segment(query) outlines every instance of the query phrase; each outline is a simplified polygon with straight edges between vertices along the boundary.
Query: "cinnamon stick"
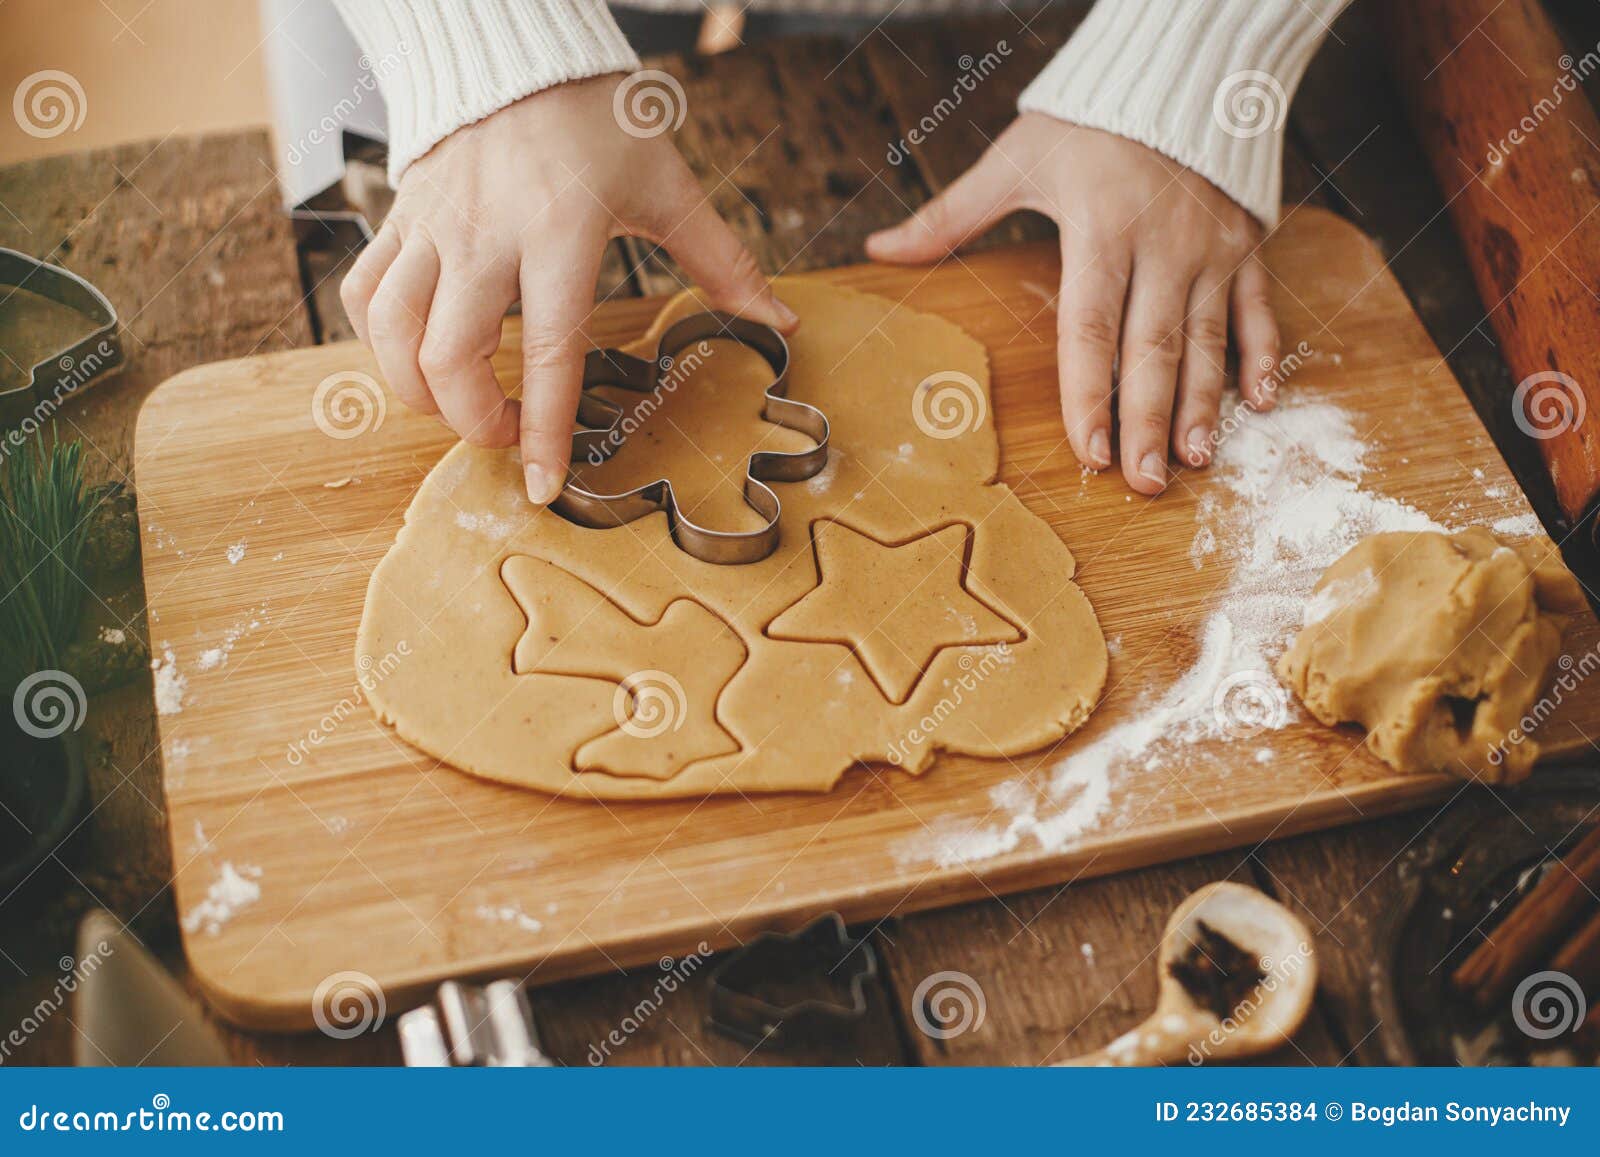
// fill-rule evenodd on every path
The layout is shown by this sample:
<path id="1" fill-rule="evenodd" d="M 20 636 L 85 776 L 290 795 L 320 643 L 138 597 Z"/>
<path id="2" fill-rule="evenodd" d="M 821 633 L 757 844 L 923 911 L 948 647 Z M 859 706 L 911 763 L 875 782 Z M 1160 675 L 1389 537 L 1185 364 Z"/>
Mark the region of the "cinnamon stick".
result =
<path id="1" fill-rule="evenodd" d="M 1566 943 L 1551 960 L 1550 968 L 1571 976 L 1584 993 L 1600 1005 L 1600 912 L 1596 912 Z"/>
<path id="2" fill-rule="evenodd" d="M 1490 935 L 1457 969 L 1451 978 L 1455 989 L 1482 1009 L 1488 1009 L 1502 1001 L 1519 980 L 1544 961 L 1566 933 L 1593 904 L 1596 891 L 1600 891 L 1600 826 L 1593 827 L 1560 863 L 1551 869 Z"/>
<path id="3" fill-rule="evenodd" d="M 1591 1008 L 1587 1018 L 1577 1031 L 1575 1042 L 1580 1048 L 1586 1048 L 1594 1050 L 1596 1057 L 1596 1063 L 1600 1065 L 1600 1003 Z"/>

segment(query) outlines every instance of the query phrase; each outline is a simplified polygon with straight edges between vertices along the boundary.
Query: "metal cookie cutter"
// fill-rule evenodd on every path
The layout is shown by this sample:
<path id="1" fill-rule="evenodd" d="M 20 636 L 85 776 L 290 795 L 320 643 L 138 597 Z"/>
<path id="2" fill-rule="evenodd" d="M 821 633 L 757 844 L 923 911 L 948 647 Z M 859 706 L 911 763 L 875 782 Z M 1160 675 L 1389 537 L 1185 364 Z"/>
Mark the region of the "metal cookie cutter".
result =
<path id="1" fill-rule="evenodd" d="M 30 370 L 26 384 L 0 391 L 0 430 L 15 428 L 32 416 L 37 420 L 41 409 L 51 409 L 92 381 L 120 370 L 126 361 L 118 333 L 119 323 L 116 311 L 108 299 L 90 283 L 70 271 L 13 250 L 0 247 L 0 309 L 11 295 L 20 289 L 68 308 L 95 327 L 86 335 L 38 361 Z"/>
<path id="2" fill-rule="evenodd" d="M 513 980 L 500 980 L 481 987 L 448 980 L 439 987 L 436 1005 L 427 1005 L 406 1013 L 399 1018 L 398 1029 L 405 1064 L 409 1067 L 553 1067 L 553 1062 L 542 1052 L 530 1006 L 523 988 Z"/>
<path id="3" fill-rule="evenodd" d="M 766 558 L 778 547 L 781 503 L 767 482 L 796 482 L 813 477 L 827 464 L 830 423 L 818 408 L 786 397 L 790 356 L 786 341 L 773 328 L 728 314 L 710 311 L 694 314 L 673 324 L 661 335 L 655 360 L 640 359 L 613 349 L 593 350 L 587 356 L 578 413 L 579 429 L 573 437 L 573 460 L 600 464 L 625 443 L 624 410 L 590 391 L 597 386 L 613 386 L 649 395 L 661 388 L 662 376 L 673 371 L 675 355 L 691 344 L 714 339 L 731 339 L 754 350 L 767 361 L 774 379 L 764 392 L 763 420 L 805 433 L 817 443 L 813 449 L 797 452 L 756 451 L 749 457 L 744 486 L 744 502 L 766 520 L 763 528 L 746 532 L 717 531 L 694 523 L 680 511 L 670 481 L 664 477 L 620 494 L 600 494 L 581 486 L 572 475 L 551 508 L 576 524 L 596 528 L 618 527 L 657 511 L 665 511 L 674 542 L 693 557 L 713 564 L 747 564 Z"/>
<path id="4" fill-rule="evenodd" d="M 828 1040 L 864 1017 L 868 1006 L 866 986 L 877 974 L 877 957 L 868 941 L 850 938 L 841 914 L 825 914 L 793 934 L 763 933 L 717 967 L 710 975 L 710 1026 L 724 1035 L 752 1047 L 782 1048 Z M 781 1004 L 762 995 L 795 992 L 842 969 L 847 977 L 848 1004 L 811 996 Z"/>

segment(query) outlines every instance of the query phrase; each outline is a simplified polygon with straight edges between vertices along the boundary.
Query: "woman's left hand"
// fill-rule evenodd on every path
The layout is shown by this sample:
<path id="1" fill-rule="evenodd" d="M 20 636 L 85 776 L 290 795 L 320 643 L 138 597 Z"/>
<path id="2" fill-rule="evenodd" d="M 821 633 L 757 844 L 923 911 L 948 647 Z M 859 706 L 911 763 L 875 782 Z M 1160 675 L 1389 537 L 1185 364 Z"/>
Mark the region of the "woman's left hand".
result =
<path id="1" fill-rule="evenodd" d="M 1121 471 L 1134 491 L 1158 495 L 1168 483 L 1168 448 L 1181 461 L 1196 467 L 1208 464 L 1215 448 L 1229 329 L 1240 354 L 1242 396 L 1256 410 L 1272 407 L 1279 334 L 1268 296 L 1268 276 L 1255 253 L 1263 233 L 1257 221 L 1204 177 L 1134 140 L 1029 112 L 1019 117 L 962 177 L 902 224 L 869 237 L 866 252 L 876 260 L 919 263 L 939 259 L 1016 209 L 1036 209 L 1059 225 L 1063 269 L 1058 304 L 1058 355 L 1062 412 L 1069 440 L 1079 460 L 1097 470 L 1112 465 L 1113 373 L 1116 369 Z"/>

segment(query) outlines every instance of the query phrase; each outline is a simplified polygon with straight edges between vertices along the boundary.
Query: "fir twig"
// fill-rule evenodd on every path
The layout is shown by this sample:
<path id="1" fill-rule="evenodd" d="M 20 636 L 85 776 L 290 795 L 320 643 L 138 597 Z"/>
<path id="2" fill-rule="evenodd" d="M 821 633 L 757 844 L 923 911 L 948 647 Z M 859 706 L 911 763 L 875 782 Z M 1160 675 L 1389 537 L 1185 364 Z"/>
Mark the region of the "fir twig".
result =
<path id="1" fill-rule="evenodd" d="M 41 434 L 34 441 L 10 448 L 0 469 L 0 669 L 7 691 L 30 672 L 60 666 L 61 656 L 76 630 L 86 589 L 80 574 L 93 504 L 85 490 L 81 442 L 46 442 Z"/>

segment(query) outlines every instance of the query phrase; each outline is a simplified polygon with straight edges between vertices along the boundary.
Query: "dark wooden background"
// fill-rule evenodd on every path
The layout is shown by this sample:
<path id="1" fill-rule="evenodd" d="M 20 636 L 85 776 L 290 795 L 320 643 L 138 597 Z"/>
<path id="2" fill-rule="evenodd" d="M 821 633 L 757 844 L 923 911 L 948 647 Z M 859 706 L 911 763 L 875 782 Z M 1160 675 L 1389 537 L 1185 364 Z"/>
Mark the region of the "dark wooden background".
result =
<path id="1" fill-rule="evenodd" d="M 707 1031 L 705 968 L 611 1052 L 611 1064 L 1034 1064 L 1099 1047 L 1152 1010 L 1156 985 L 1153 951 L 1168 912 L 1197 885 L 1227 877 L 1258 886 L 1302 913 L 1316 933 L 1325 975 L 1314 1015 L 1279 1063 L 1381 1063 L 1369 982 L 1393 864 L 1434 816 L 1427 812 L 925 914 L 889 919 L 869 930 L 883 961 L 868 1017 L 854 1036 L 801 1054 L 754 1053 Z M 1074 2 L 1029 15 L 883 27 L 860 42 L 817 39 L 766 41 L 713 58 L 656 60 L 684 82 L 689 114 L 678 141 L 724 215 L 772 272 L 861 261 L 861 240 L 950 183 L 1011 118 L 1016 94 L 1063 40 L 1088 5 Z M 0 168 L 0 244 L 51 257 L 101 286 L 122 309 L 132 364 L 124 376 L 73 405 L 62 420 L 89 441 L 97 478 L 126 479 L 135 418 L 143 397 L 166 377 L 196 363 L 350 337 L 336 291 L 348 255 L 302 254 L 280 210 L 266 135 L 253 132 L 194 139 L 175 138 Z M 1308 74 L 1289 121 L 1284 201 L 1329 206 L 1373 236 L 1542 517 L 1559 536 L 1549 484 L 1510 421 L 1511 381 L 1497 353 L 1443 205 L 1454 190 L 1439 190 L 1421 160 L 1359 6 L 1339 22 Z M 185 972 L 169 885 L 170 860 L 149 680 L 145 676 L 95 699 L 90 717 L 93 813 L 75 838 L 76 852 L 49 868 L 64 881 L 51 895 L 0 901 L 0 1035 L 19 1023 L 52 988 L 81 912 L 98 904 L 118 915 L 182 978 Z M 592 1046 L 631 1015 L 658 978 L 650 969 L 542 987 L 531 994 L 547 1049 L 563 1063 L 586 1064 Z M 393 1018 L 377 1032 L 351 1041 L 243 1034 L 219 1025 L 239 1063 L 396 1063 Z M 982 1027 L 945 1041 L 918 1031 L 910 1002 L 920 980 L 939 970 L 961 970 L 982 986 L 988 1011 Z M 889 163 L 886 149 L 950 92 L 964 55 L 981 56 L 1003 39 L 1012 53 L 903 164 Z M 615 242 L 600 291 L 603 296 L 674 292 L 680 281 L 645 244 Z M 9 1058 L 11 1063 L 70 1063 L 73 1027 L 70 1007 L 52 1016 Z M 142 624 L 142 585 L 134 572 L 121 589 L 102 591 L 107 613 Z M 1593 5 L 1555 4 L 1575 43 L 1595 44 Z M 1047 222 L 1019 216 L 994 229 L 981 246 L 1050 234 Z M 1458 806 L 1495 807 L 1464 788 Z"/>

